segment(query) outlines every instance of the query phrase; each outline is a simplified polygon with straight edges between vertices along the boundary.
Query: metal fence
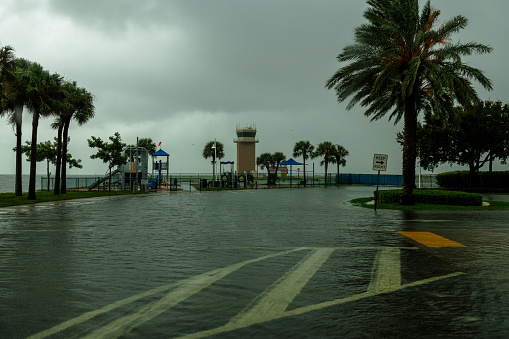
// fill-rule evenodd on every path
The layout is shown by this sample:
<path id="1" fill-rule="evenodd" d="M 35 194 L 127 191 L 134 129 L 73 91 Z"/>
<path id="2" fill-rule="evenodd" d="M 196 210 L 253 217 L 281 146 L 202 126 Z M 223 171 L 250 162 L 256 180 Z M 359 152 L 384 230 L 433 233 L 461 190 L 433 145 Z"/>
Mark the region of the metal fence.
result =
<path id="1" fill-rule="evenodd" d="M 180 191 L 192 191 L 199 190 L 202 186 L 205 179 L 207 186 L 212 187 L 213 174 L 207 173 L 200 173 L 194 174 L 180 173 L 171 175 L 168 182 L 164 181 L 159 187 L 172 190 L 176 189 Z M 357 174 L 347 173 L 345 174 L 328 174 L 327 179 L 327 185 L 377 185 L 377 174 Z M 84 189 L 105 176 L 76 176 L 67 178 L 66 183 L 68 189 Z M 259 176 L 255 175 L 253 185 L 244 185 L 243 181 L 237 181 L 233 184 L 225 186 L 219 181 L 219 177 L 216 178 L 216 186 L 226 188 L 230 188 L 234 189 L 247 187 L 258 188 L 266 187 L 266 174 L 261 172 Z M 438 188 L 434 174 L 430 174 L 422 175 L 416 174 L 416 187 Z M 402 175 L 380 174 L 379 185 L 384 186 L 402 186 Z M 277 185 L 282 186 L 298 186 L 302 185 L 304 178 L 301 172 L 299 176 L 279 176 Z M 306 172 L 306 184 L 309 186 L 318 186 L 325 185 L 325 177 L 324 173 L 312 175 Z M 41 177 L 41 188 L 44 190 L 48 188 L 48 177 Z M 108 181 L 106 181 L 94 189 L 100 190 L 108 188 Z M 49 181 L 49 189 L 53 191 L 55 178 L 50 176 Z M 111 185 L 115 189 L 119 189 L 119 185 Z"/>

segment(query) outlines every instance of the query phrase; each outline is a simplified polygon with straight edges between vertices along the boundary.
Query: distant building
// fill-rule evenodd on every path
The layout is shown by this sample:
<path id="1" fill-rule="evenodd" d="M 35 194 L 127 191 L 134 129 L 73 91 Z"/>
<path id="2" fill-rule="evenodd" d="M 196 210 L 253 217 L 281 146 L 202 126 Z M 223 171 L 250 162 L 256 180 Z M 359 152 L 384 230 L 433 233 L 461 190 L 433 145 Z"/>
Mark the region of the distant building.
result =
<path id="1" fill-rule="evenodd" d="M 236 129 L 237 138 L 234 139 L 234 143 L 237 143 L 237 173 L 252 173 L 256 171 L 255 144 L 259 142 L 259 140 L 255 138 L 256 134 L 256 127 L 251 126 L 240 128 L 238 125 Z"/>

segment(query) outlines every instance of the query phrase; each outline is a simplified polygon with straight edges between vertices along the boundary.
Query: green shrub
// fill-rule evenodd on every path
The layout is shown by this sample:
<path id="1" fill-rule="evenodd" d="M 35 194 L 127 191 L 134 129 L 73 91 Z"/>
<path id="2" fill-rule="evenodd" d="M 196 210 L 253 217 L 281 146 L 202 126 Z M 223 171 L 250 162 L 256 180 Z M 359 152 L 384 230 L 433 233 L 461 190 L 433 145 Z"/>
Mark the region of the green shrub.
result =
<path id="1" fill-rule="evenodd" d="M 415 199 L 416 203 L 448 205 L 469 206 L 478 206 L 482 205 L 482 195 L 475 193 L 470 193 L 455 191 L 436 190 L 428 189 L 423 189 L 419 190 L 414 190 Z M 379 191 L 379 203 L 399 203 L 401 198 L 402 190 L 398 189 L 399 190 L 387 190 Z"/>
<path id="2" fill-rule="evenodd" d="M 472 184 L 472 188 L 476 189 L 491 190 L 509 190 L 509 171 L 495 171 L 493 172 L 476 172 Z M 436 179 L 440 187 L 448 189 L 465 189 L 470 187 L 469 171 L 451 171 L 437 174 Z"/>
<path id="3" fill-rule="evenodd" d="M 453 171 L 441 173 L 436 175 L 436 180 L 439 186 L 443 188 L 452 189 L 461 189 L 469 186 L 469 171 Z"/>

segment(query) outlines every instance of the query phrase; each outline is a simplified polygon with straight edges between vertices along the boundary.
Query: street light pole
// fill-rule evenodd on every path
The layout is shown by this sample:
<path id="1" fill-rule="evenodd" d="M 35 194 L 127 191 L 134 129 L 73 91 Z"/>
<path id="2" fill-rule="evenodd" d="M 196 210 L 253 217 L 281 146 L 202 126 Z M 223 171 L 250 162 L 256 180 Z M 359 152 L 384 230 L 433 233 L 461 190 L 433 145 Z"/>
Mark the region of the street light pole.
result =
<path id="1" fill-rule="evenodd" d="M 213 187 L 215 187 L 215 177 L 216 161 L 216 155 L 217 157 L 216 150 L 216 138 L 214 138 L 214 146 L 211 148 L 214 148 L 214 152 L 213 165 Z"/>

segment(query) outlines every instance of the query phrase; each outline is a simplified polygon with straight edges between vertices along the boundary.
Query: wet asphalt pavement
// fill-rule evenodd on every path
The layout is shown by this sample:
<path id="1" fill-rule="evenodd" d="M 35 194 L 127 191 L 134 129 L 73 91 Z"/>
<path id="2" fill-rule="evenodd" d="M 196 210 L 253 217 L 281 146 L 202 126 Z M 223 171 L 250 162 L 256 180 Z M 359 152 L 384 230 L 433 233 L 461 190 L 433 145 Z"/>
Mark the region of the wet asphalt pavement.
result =
<path id="1" fill-rule="evenodd" d="M 453 212 L 430 212 L 372 211 L 348 205 L 347 200 L 372 195 L 373 187 L 353 187 L 164 194 L 152 194 L 147 196 L 70 202 L 0 210 L 0 338 L 68 338 L 72 337 L 109 338 L 201 338 L 430 338 L 509 338 L 509 211 Z M 461 246 L 430 247 L 425 241 L 410 239 L 414 235 L 424 235 L 433 240 L 444 238 Z M 507 196 L 496 196 L 497 200 L 507 200 Z"/>

